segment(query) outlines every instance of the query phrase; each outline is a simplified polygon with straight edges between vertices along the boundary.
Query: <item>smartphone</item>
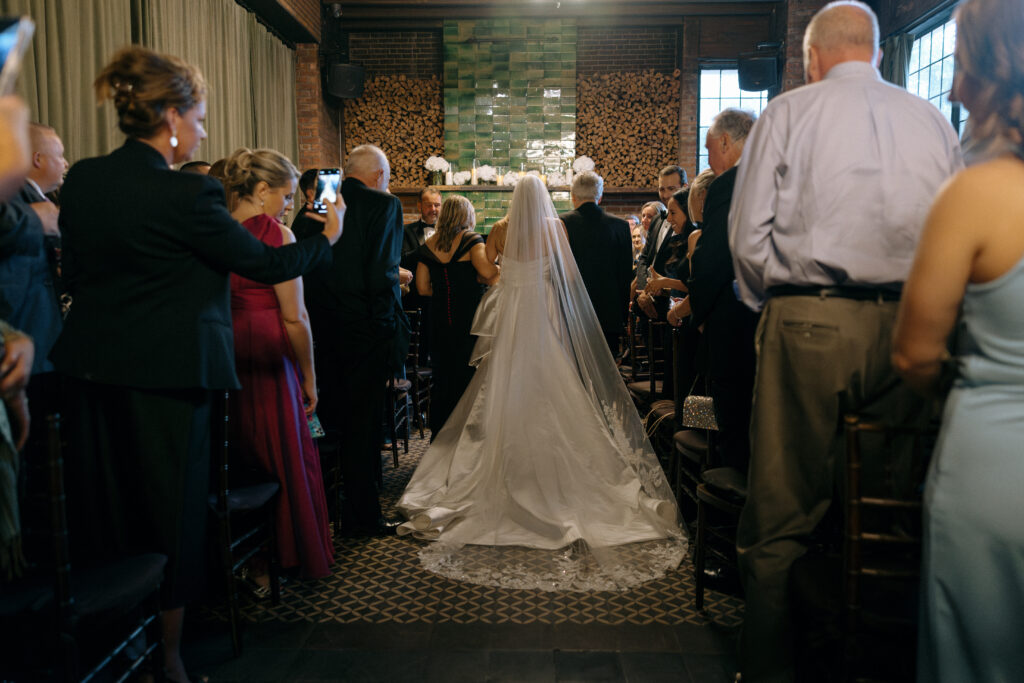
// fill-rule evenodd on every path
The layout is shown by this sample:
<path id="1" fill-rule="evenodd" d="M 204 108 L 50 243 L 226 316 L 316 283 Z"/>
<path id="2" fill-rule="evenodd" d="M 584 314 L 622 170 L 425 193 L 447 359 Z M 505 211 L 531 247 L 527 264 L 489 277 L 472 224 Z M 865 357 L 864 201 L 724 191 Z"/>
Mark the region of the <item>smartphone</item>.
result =
<path id="1" fill-rule="evenodd" d="M 337 168 L 332 169 L 319 169 L 314 201 L 318 204 L 335 203 L 337 199 L 337 194 L 341 179 L 341 171 Z"/>
<path id="2" fill-rule="evenodd" d="M 14 90 L 17 78 L 20 73 L 23 57 L 34 31 L 35 24 L 28 16 L 21 17 L 6 17 L 0 18 L 0 62 L 3 66 L 0 70 L 0 96 L 11 94 Z"/>

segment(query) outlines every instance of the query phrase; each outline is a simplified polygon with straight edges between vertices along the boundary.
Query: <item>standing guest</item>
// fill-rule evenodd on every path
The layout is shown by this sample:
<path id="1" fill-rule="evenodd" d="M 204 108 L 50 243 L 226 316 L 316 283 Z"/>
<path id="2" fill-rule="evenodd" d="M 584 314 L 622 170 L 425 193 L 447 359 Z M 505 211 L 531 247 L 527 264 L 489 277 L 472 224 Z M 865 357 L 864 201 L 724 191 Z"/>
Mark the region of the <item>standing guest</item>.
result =
<path id="1" fill-rule="evenodd" d="M 398 356 L 405 357 L 398 344 L 400 325 L 407 324 L 402 311 L 399 290 L 399 268 L 402 234 L 402 210 L 400 200 L 387 192 L 391 168 L 385 154 L 376 146 L 364 145 L 352 149 L 346 161 L 341 193 L 348 208 L 344 223 L 344 235 L 335 247 L 333 265 L 316 270 L 307 280 L 306 301 L 312 321 L 319 381 L 322 392 L 319 415 L 329 437 L 341 444 L 344 497 L 342 509 L 343 532 L 348 535 L 393 535 L 396 524 L 383 519 L 376 482 L 380 459 L 380 430 L 383 423 L 386 379 L 399 365 Z"/>
<path id="2" fill-rule="evenodd" d="M 221 185 L 209 177 L 171 171 L 172 164 L 188 161 L 205 137 L 206 84 L 198 69 L 178 59 L 132 45 L 118 52 L 95 80 L 97 96 L 114 100 L 120 128 L 129 139 L 109 156 L 80 161 L 71 168 L 62 192 L 60 223 L 64 241 L 65 278 L 74 302 L 52 354 L 55 367 L 68 377 L 66 424 L 71 451 L 69 479 L 77 484 L 69 494 L 77 559 L 143 551 L 164 553 L 169 558 L 162 590 L 164 657 L 170 681 L 188 681 L 179 650 L 185 603 L 201 594 L 205 572 L 205 541 L 213 392 L 240 388 L 234 367 L 228 276 L 231 271 L 268 284 L 289 280 L 330 259 L 330 244 L 340 236 L 340 222 L 332 209 L 325 235 L 275 249 L 263 244 L 230 217 Z"/>
<path id="3" fill-rule="evenodd" d="M 631 237 L 633 248 L 633 274 L 635 278 L 635 271 L 640 253 L 641 253 L 646 242 L 645 237 L 646 234 L 642 226 L 637 225 L 631 229 Z"/>
<path id="4" fill-rule="evenodd" d="M 486 253 L 489 262 L 500 264 L 501 257 L 504 252 L 508 225 L 508 216 L 506 215 L 495 222 L 487 236 L 486 245 Z"/>
<path id="5" fill-rule="evenodd" d="M 402 268 L 414 274 L 417 270 L 418 258 L 418 250 L 434 232 L 442 204 L 441 192 L 436 187 L 425 187 L 420 191 L 418 205 L 420 217 L 415 221 L 403 227 Z M 421 332 L 418 364 L 424 366 L 429 364 L 431 342 L 430 329 L 430 299 L 419 294 L 418 288 L 414 287 L 404 296 L 404 307 L 410 310 L 421 309 Z"/>
<path id="6" fill-rule="evenodd" d="M 691 261 L 688 302 L 691 313 L 691 325 L 702 329 L 707 343 L 707 377 L 719 431 L 717 439 L 721 464 L 746 473 L 749 459 L 749 427 L 755 366 L 754 338 L 758 316 L 738 301 L 733 284 L 735 278 L 728 240 L 728 219 L 739 162 L 749 133 L 754 123 L 754 114 L 728 107 L 714 118 L 706 136 L 710 168 L 717 176 L 709 186 L 703 209 L 703 225 Z"/>
<path id="7" fill-rule="evenodd" d="M 630 214 L 625 219 L 629 227 L 631 234 L 632 234 L 634 230 L 638 229 L 640 225 L 640 219 L 638 216 Z"/>
<path id="8" fill-rule="evenodd" d="M 864 3 L 850 1 L 827 4 L 811 19 L 804 37 L 805 74 L 809 84 L 771 100 L 751 134 L 738 173 L 729 224 L 730 241 L 742 300 L 753 310 L 762 310 L 758 331 L 757 379 L 752 420 L 749 495 L 740 518 L 737 541 L 741 575 L 746 594 L 745 622 L 739 648 L 744 681 L 787 680 L 793 676 L 792 615 L 787 583 L 792 563 L 807 550 L 807 541 L 832 504 L 842 449 L 841 416 L 852 411 L 898 423 L 916 415 L 922 407 L 898 381 L 889 361 L 897 303 L 928 208 L 940 186 L 963 165 L 957 138 L 948 120 L 932 104 L 882 80 L 877 71 L 879 32 L 876 14 Z M 709 215 L 717 179 L 708 194 L 704 214 Z"/>
<path id="9" fill-rule="evenodd" d="M 219 159 L 213 163 L 207 173 L 207 175 L 223 184 L 224 178 L 224 171 L 226 163 L 226 159 Z"/>
<path id="10" fill-rule="evenodd" d="M 949 683 L 1016 680 L 1024 666 L 1019 634 L 1024 633 L 1024 509 L 1019 489 L 1024 473 L 1021 444 L 1024 440 L 1024 316 L 1020 305 L 1024 295 L 1024 74 L 1024 8 L 1015 0 L 968 0 L 957 9 L 956 73 L 950 98 L 962 102 L 970 111 L 971 140 L 985 148 L 987 159 L 962 172 L 943 188 L 929 214 L 903 294 L 894 343 L 894 364 L 908 382 L 923 390 L 935 390 L 948 357 L 947 342 L 961 310 L 965 328 L 956 355 L 957 378 L 949 395 L 925 491 L 922 582 L 917 681 Z"/>
<path id="11" fill-rule="evenodd" d="M 208 175 L 211 167 L 210 163 L 203 161 L 191 161 L 182 165 L 178 170 L 182 172 L 191 173 L 202 175 Z"/>
<path id="12" fill-rule="evenodd" d="M 435 343 L 431 363 L 433 374 L 429 427 L 432 441 L 442 428 L 473 376 L 475 368 L 469 364 L 476 338 L 470 332 L 476 310 L 485 289 L 479 280 L 490 281 L 498 275 L 500 269 L 487 259 L 483 237 L 475 232 L 475 213 L 471 202 L 463 196 L 453 196 L 444 201 L 437 224 L 437 231 L 418 249 L 416 283 L 419 295 L 430 298 L 435 316 L 431 317 L 430 334 Z"/>
<path id="13" fill-rule="evenodd" d="M 694 226 L 688 214 L 688 199 L 690 189 L 679 191 L 669 199 L 667 221 L 672 231 L 671 235 L 673 252 L 665 267 L 665 276 L 655 273 L 648 281 L 645 290 L 653 295 L 662 294 L 662 290 L 672 290 L 675 295 L 685 294 L 687 290 L 686 282 L 689 278 L 689 268 L 686 252 L 687 239 L 694 230 Z"/>
<path id="14" fill-rule="evenodd" d="M 575 210 L 560 216 L 566 227 L 569 244 L 612 356 L 618 355 L 619 340 L 627 318 L 632 267 L 632 242 L 627 223 L 621 219 L 607 214 L 599 205 L 603 195 L 603 179 L 591 170 L 575 176 L 571 188 L 570 197 Z"/>
<path id="15" fill-rule="evenodd" d="M 670 165 L 660 170 L 658 180 L 658 190 L 661 201 L 660 214 L 652 219 L 648 228 L 647 245 L 638 260 L 637 276 L 631 286 L 631 300 L 634 296 L 641 311 L 650 318 L 664 317 L 668 307 L 668 300 L 663 297 L 655 298 L 643 291 L 647 281 L 650 266 L 654 266 L 656 272 L 663 273 L 665 264 L 673 252 L 665 243 L 672 230 L 664 221 L 666 213 L 665 206 L 674 193 L 688 187 L 686 172 L 680 166 Z"/>
<path id="16" fill-rule="evenodd" d="M 280 564 L 284 569 L 299 567 L 304 578 L 320 578 L 329 575 L 333 557 L 326 502 L 318 452 L 311 436 L 307 418 L 315 412 L 317 396 L 310 325 L 303 298 L 301 277 L 269 286 L 233 273 L 231 277 L 231 302 L 235 347 L 236 370 L 243 387 L 234 398 L 231 443 L 236 444 L 238 454 L 279 481 L 281 488 L 275 517 Z M 281 223 L 292 207 L 298 172 L 288 159 L 276 151 L 239 149 L 226 162 L 226 184 L 236 201 L 231 215 L 264 244 L 275 247 L 296 242 L 292 232 Z M 270 578 L 258 575 L 253 578 L 261 584 Z"/>

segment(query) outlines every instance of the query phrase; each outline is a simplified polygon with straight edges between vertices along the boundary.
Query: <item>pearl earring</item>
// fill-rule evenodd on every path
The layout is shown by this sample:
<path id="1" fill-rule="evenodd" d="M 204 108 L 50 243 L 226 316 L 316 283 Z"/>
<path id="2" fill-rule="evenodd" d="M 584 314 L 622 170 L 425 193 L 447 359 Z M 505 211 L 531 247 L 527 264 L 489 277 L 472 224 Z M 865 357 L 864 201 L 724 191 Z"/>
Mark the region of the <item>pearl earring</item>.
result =
<path id="1" fill-rule="evenodd" d="M 172 148 L 176 149 L 178 146 L 178 139 L 176 135 L 176 132 L 172 132 L 172 135 L 170 139 L 170 144 Z"/>

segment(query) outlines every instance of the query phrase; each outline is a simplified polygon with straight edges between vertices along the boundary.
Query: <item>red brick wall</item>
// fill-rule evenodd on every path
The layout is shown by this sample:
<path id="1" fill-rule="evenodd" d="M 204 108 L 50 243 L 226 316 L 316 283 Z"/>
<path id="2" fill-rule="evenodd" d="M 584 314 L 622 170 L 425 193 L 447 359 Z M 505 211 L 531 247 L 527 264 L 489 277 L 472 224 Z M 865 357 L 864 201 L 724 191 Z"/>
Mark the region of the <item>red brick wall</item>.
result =
<path id="1" fill-rule="evenodd" d="M 676 67 L 677 43 L 679 25 L 662 27 L 623 27 L 619 28 L 601 27 L 579 27 L 577 42 L 577 75 L 584 75 L 619 71 L 626 72 L 635 72 L 651 69 L 664 73 L 671 73 Z"/>
<path id="2" fill-rule="evenodd" d="M 296 85 L 298 94 L 296 106 L 299 131 L 299 154 L 298 165 L 301 170 L 314 167 L 337 167 L 340 163 L 340 152 L 338 118 L 338 110 L 328 106 L 323 97 L 318 44 L 309 43 L 296 45 Z"/>
<path id="3" fill-rule="evenodd" d="M 828 0 L 789 0 L 787 4 L 786 29 L 786 60 L 783 78 L 783 90 L 787 91 L 804 84 L 803 53 L 803 35 L 807 25 L 814 14 L 826 4 Z"/>
<path id="4" fill-rule="evenodd" d="M 429 78 L 434 75 L 441 76 L 443 72 L 442 43 L 442 35 L 440 31 L 397 31 L 393 32 L 350 33 L 348 37 L 349 62 L 364 67 L 369 77 L 380 75 L 404 75 L 417 78 Z"/>

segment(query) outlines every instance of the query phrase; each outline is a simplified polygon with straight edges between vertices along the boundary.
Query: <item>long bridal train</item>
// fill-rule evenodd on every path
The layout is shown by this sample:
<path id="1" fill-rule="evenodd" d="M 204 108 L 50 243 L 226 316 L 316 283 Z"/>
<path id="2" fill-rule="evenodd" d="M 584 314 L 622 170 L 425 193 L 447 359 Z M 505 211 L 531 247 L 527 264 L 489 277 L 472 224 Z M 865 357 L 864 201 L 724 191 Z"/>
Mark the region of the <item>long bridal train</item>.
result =
<path id="1" fill-rule="evenodd" d="M 555 590 L 622 590 L 661 576 L 678 566 L 688 548 L 673 495 L 611 356 L 546 189 L 537 179 L 527 178 L 518 184 L 513 197 L 501 282 L 486 293 L 474 320 L 473 333 L 479 337 L 472 361 L 479 367 L 467 390 L 417 468 L 398 505 L 408 519 L 398 532 L 433 542 L 419 552 L 426 569 L 451 578 L 488 585 Z"/>

